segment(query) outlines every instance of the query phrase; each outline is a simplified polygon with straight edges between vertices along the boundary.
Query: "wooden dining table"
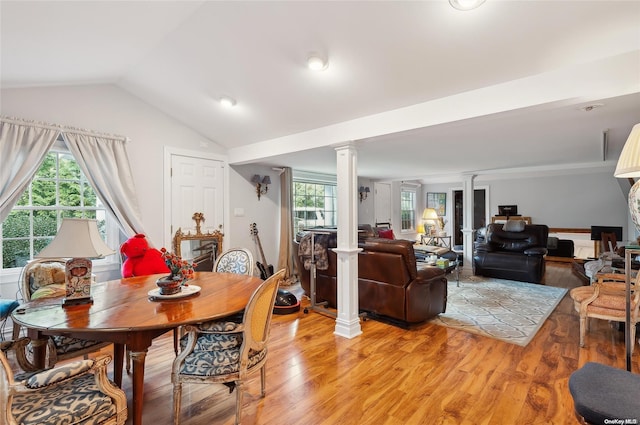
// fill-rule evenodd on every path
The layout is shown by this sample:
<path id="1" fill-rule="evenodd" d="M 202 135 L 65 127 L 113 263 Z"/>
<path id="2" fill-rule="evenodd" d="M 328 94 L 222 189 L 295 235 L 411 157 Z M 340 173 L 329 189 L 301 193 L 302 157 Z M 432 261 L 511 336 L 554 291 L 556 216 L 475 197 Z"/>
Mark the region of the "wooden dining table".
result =
<path id="1" fill-rule="evenodd" d="M 28 336 L 34 340 L 34 360 L 43 365 L 46 352 L 46 341 L 48 335 L 61 335 L 77 338 L 114 343 L 114 380 L 120 386 L 122 381 L 122 366 L 125 346 L 130 350 L 133 369 L 133 401 L 129 413 L 134 425 L 142 425 L 142 412 L 144 392 L 144 368 L 146 354 L 154 338 L 183 325 L 194 324 L 220 318 L 242 311 L 246 306 L 252 294 L 263 281 L 257 277 L 227 273 L 195 272 L 194 277 L 179 297 L 154 297 L 157 288 L 155 281 L 164 274 L 117 279 L 92 285 L 91 292 L 93 304 L 63 307 L 61 298 L 33 300 L 20 306 L 12 313 L 12 320 L 28 329 Z"/>

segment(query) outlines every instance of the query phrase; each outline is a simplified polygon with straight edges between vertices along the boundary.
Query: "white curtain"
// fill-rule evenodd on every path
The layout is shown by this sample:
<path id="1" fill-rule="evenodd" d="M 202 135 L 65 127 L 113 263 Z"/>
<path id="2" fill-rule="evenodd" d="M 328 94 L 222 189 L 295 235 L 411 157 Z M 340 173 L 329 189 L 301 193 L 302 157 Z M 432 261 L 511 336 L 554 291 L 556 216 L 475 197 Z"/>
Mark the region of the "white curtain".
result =
<path id="1" fill-rule="evenodd" d="M 7 217 L 35 174 L 47 153 L 60 133 L 60 129 L 54 126 L 38 125 L 31 122 L 8 118 L 0 118 L 0 223 Z"/>
<path id="2" fill-rule="evenodd" d="M 116 218 L 124 233 L 129 237 L 137 233 L 144 233 L 135 187 L 125 144 L 126 140 L 122 138 L 113 138 L 108 136 L 65 130 L 62 135 L 69 149 L 92 186 L 106 207 Z"/>
<path id="3" fill-rule="evenodd" d="M 278 262 L 278 270 L 285 268 L 285 284 L 292 285 L 297 279 L 295 272 L 295 264 L 293 255 L 297 255 L 293 248 L 293 239 L 294 239 L 292 214 L 293 196 L 292 184 L 293 185 L 291 168 L 285 167 L 280 175 L 280 191 L 281 195 L 280 200 L 280 246 Z"/>

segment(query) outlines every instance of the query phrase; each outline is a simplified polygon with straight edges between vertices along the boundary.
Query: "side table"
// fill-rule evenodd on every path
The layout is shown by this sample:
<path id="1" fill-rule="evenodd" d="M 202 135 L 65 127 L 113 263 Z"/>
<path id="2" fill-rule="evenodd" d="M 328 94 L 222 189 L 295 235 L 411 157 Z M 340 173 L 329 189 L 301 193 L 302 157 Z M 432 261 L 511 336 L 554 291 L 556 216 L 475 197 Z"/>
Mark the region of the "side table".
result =
<path id="1" fill-rule="evenodd" d="M 421 243 L 424 245 L 435 245 L 451 249 L 451 236 L 435 236 L 423 234 L 421 236 Z"/>

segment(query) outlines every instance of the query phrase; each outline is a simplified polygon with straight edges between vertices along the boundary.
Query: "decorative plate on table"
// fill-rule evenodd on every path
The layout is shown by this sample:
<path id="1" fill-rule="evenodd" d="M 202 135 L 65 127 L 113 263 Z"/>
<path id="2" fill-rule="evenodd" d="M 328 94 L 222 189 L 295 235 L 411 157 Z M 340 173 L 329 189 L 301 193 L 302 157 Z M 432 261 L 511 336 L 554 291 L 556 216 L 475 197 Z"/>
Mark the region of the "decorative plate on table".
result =
<path id="1" fill-rule="evenodd" d="M 193 295 L 199 293 L 201 289 L 198 285 L 189 285 L 187 286 L 182 286 L 182 290 L 176 294 L 166 295 L 160 294 L 160 288 L 158 288 L 148 291 L 148 296 L 153 300 L 160 300 L 181 298 Z"/>

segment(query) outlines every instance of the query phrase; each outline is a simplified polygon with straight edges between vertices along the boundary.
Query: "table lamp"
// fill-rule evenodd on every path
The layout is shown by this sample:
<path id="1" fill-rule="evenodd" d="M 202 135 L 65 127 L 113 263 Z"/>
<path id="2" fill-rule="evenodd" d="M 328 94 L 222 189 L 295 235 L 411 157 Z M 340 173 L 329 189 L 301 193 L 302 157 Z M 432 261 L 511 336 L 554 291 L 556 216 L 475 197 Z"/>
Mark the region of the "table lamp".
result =
<path id="1" fill-rule="evenodd" d="M 59 231 L 50 244 L 37 254 L 35 258 L 69 258 L 65 265 L 65 274 L 66 296 L 62 305 L 66 307 L 71 305 L 88 304 L 93 302 L 91 295 L 92 267 L 91 258 L 101 258 L 116 253 L 105 244 L 100 235 L 97 226 L 97 221 L 92 219 L 77 219 L 67 218 L 62 221 Z"/>
<path id="2" fill-rule="evenodd" d="M 425 208 L 423 212 L 422 219 L 425 223 L 431 223 L 431 226 L 436 227 L 439 225 L 439 218 L 434 208 Z"/>

